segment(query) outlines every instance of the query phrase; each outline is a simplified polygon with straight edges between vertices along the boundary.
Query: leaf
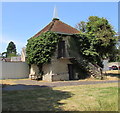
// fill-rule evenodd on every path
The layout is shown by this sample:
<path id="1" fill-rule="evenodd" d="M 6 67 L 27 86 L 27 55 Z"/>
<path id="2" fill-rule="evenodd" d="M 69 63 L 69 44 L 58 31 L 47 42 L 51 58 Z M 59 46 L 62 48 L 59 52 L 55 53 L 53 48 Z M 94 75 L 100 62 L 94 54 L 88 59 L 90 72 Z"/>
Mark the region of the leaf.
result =
<path id="1" fill-rule="evenodd" d="M 29 39 L 27 45 L 26 52 L 28 57 L 27 60 L 28 64 L 36 64 L 38 65 L 48 63 L 50 62 L 51 58 L 55 51 L 57 43 L 58 43 L 60 39 L 58 35 L 55 33 L 51 32 L 48 32 L 44 33 L 39 36 L 38 37 Z"/>

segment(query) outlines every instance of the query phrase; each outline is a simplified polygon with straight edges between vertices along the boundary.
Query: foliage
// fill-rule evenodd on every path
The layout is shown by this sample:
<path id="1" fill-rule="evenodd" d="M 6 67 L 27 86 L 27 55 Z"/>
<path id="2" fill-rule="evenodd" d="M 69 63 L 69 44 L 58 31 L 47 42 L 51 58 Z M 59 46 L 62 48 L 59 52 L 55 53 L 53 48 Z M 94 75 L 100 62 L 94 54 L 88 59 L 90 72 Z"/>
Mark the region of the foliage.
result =
<path id="1" fill-rule="evenodd" d="M 74 37 L 69 40 L 71 41 L 69 41 L 71 46 L 70 50 L 71 50 L 70 54 L 74 54 L 71 52 L 74 51 L 78 52 L 80 57 L 79 62 L 84 62 L 85 67 L 88 68 L 87 66 L 89 61 L 90 62 L 97 64 L 96 63 L 100 66 L 102 67 L 102 63 L 97 52 L 96 53 L 95 49 L 91 48 L 91 44 L 85 33 L 80 33 L 82 34 L 74 35 Z M 76 56 L 74 55 L 73 55 L 71 56 Z M 72 41 L 72 45 L 71 43 Z M 73 43 L 74 41 L 74 45 Z"/>
<path id="2" fill-rule="evenodd" d="M 14 42 L 11 41 L 8 45 L 7 50 L 7 57 L 17 56 L 16 55 L 17 52 L 16 51 L 16 44 L 15 46 Z"/>
<path id="3" fill-rule="evenodd" d="M 115 51 L 112 49 L 115 48 L 115 44 L 117 43 L 117 37 L 116 39 L 115 34 L 116 34 L 112 27 L 109 23 L 107 19 L 103 18 L 100 18 L 96 16 L 90 16 L 88 20 L 88 22 L 86 22 L 86 28 L 85 26 L 86 30 L 85 28 L 86 31 L 81 33 L 81 34 L 77 36 L 78 38 L 77 43 L 79 43 L 79 52 L 90 61 L 93 62 L 97 63 L 98 65 L 102 67 L 102 60 L 107 57 L 108 59 L 110 56 L 111 52 Z"/>
<path id="4" fill-rule="evenodd" d="M 89 66 L 88 65 L 88 60 L 85 60 L 88 58 L 83 54 L 84 50 L 85 50 L 89 48 L 89 45 L 87 45 L 87 41 L 88 41 L 83 34 L 79 34 L 81 35 L 75 35 L 69 38 L 69 44 L 67 48 L 68 48 L 69 56 L 74 59 L 70 59 L 71 63 L 72 62 L 75 72 L 79 73 L 78 74 L 79 79 L 81 79 L 89 77 L 88 70 Z"/>
<path id="5" fill-rule="evenodd" d="M 86 30 L 86 22 L 82 21 L 76 25 L 76 29 L 77 29 L 82 32 L 85 32 Z"/>
<path id="6" fill-rule="evenodd" d="M 108 57 L 109 57 L 109 53 L 111 52 L 113 47 L 114 47 L 116 43 L 115 34 L 116 34 L 112 27 L 105 18 L 100 18 L 96 16 L 91 16 L 90 18 L 89 16 L 89 21 L 88 21 L 86 26 L 87 28 L 87 33 L 89 40 L 90 38 L 91 48 L 95 49 L 97 53 L 98 53 L 101 58 Z"/>
<path id="7" fill-rule="evenodd" d="M 109 62 L 120 62 L 120 47 L 117 48 L 116 46 L 114 49 L 113 47 L 113 53 L 112 51 L 109 57 Z"/>
<path id="8" fill-rule="evenodd" d="M 111 54 L 112 55 L 112 57 L 110 57 L 110 61 L 114 62 L 113 61 L 120 62 L 120 35 L 117 36 L 118 37 L 118 43 L 117 43 L 117 46 L 114 48 L 114 52 L 113 52 L 114 54 Z M 111 58 L 113 58 L 113 60 Z M 114 56 L 113 56 L 114 55 Z"/>
<path id="9" fill-rule="evenodd" d="M 48 63 L 51 61 L 51 58 L 55 51 L 56 47 L 56 45 L 60 39 L 60 37 L 55 33 L 51 32 L 47 32 L 45 33 L 44 33 L 39 36 L 35 38 L 33 37 L 28 40 L 26 51 L 27 55 L 27 60 L 28 64 L 34 64 L 39 65 L 43 64 Z"/>

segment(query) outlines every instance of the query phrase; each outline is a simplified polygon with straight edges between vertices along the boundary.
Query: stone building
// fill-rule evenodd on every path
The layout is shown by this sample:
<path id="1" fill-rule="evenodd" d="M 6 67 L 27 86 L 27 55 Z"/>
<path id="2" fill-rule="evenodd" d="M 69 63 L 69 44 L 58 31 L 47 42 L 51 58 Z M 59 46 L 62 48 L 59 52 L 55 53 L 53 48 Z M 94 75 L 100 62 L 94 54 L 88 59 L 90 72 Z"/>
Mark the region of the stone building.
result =
<path id="1" fill-rule="evenodd" d="M 101 75 L 101 73 L 99 67 L 99 66 L 94 65 L 89 62 L 86 62 L 85 59 L 80 56 L 77 50 L 78 49 L 77 46 L 75 48 L 71 46 L 74 45 L 72 40 L 70 40 L 74 38 L 75 34 L 79 34 L 80 32 L 80 31 L 61 21 L 60 21 L 56 15 L 56 11 L 54 14 L 55 15 L 53 19 L 49 24 L 36 34 L 32 37 L 35 38 L 48 31 L 51 31 L 56 33 L 61 36 L 62 40 L 57 44 L 57 48 L 54 54 L 51 59 L 51 63 L 47 64 L 44 64 L 42 68 L 42 75 L 40 75 L 39 69 L 40 68 L 36 66 L 38 65 L 32 64 L 30 67 L 30 72 L 29 77 L 32 78 L 32 77 L 36 78 L 38 77 L 45 81 L 53 81 L 68 80 L 72 80 L 79 79 L 81 75 L 83 78 L 85 75 L 86 70 L 88 74 L 88 75 L 92 76 Z M 71 51 L 71 47 L 75 49 Z M 72 62 L 73 60 L 74 62 L 74 63 Z M 90 66 L 89 67 L 89 68 L 86 67 Z M 23 59 L 24 61 L 24 58 Z"/>
<path id="2" fill-rule="evenodd" d="M 57 48 L 55 52 L 53 58 L 52 56 L 51 63 L 49 64 L 44 64 L 42 69 L 43 73 L 42 80 L 49 81 L 54 81 L 65 80 L 69 80 L 78 79 L 77 74 L 78 73 L 75 73 L 74 69 L 72 68 L 74 68 L 71 61 L 69 60 L 72 59 L 69 54 L 68 48 L 69 46 L 69 41 L 68 41 L 74 34 L 78 34 L 79 32 L 78 30 L 72 27 L 61 21 L 57 18 L 53 18 L 52 22 L 51 22 L 39 32 L 33 36 L 35 38 L 42 34 L 40 33 L 46 33 L 44 32 L 51 31 L 57 33 L 59 35 L 61 35 L 62 39 L 63 40 L 59 42 L 57 46 Z M 30 78 L 31 76 L 32 75 L 38 75 L 39 71 L 38 67 L 35 65 L 31 65 L 30 74 Z"/>

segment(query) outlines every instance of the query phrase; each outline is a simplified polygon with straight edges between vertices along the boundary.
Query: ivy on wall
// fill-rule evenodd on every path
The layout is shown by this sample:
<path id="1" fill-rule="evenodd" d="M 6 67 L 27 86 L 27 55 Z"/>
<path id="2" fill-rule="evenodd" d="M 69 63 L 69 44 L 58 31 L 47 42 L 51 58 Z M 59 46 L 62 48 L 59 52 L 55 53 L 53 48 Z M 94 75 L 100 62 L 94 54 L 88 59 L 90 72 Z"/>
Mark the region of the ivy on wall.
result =
<path id="1" fill-rule="evenodd" d="M 51 57 L 52 57 L 56 49 L 56 46 L 57 44 L 60 40 L 61 39 L 60 36 L 55 33 L 49 31 L 45 33 L 44 33 L 39 36 L 35 38 L 33 37 L 29 39 L 27 45 L 26 49 L 27 59 L 27 63 L 30 64 L 35 64 L 39 66 L 43 64 L 48 63 L 51 61 Z"/>

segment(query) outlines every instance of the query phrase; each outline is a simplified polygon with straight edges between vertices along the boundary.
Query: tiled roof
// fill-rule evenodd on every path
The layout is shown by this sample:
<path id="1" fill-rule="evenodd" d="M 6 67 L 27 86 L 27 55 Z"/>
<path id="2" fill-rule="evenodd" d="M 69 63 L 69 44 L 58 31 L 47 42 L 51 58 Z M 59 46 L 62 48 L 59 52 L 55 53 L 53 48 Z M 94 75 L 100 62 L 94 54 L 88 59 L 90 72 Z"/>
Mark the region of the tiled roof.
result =
<path id="1" fill-rule="evenodd" d="M 39 32 L 35 35 L 32 37 L 39 37 L 37 36 L 42 35 L 40 34 L 48 31 L 51 31 L 59 33 L 72 34 L 77 34 L 80 32 L 78 30 L 66 24 L 58 19 L 53 19 L 52 22 L 51 22 Z"/>

